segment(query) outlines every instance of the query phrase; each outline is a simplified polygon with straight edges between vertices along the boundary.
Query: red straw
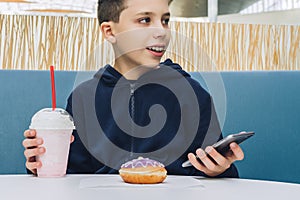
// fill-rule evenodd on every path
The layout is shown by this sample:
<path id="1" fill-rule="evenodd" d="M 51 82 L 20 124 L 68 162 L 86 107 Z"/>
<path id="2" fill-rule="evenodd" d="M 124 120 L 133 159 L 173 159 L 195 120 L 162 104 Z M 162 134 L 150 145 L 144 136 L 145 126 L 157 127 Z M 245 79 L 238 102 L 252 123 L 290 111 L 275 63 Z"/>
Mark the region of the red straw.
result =
<path id="1" fill-rule="evenodd" d="M 55 110 L 56 106 L 56 97 L 55 84 L 54 71 L 54 67 L 52 66 L 50 66 L 51 83 L 52 89 L 52 110 Z"/>

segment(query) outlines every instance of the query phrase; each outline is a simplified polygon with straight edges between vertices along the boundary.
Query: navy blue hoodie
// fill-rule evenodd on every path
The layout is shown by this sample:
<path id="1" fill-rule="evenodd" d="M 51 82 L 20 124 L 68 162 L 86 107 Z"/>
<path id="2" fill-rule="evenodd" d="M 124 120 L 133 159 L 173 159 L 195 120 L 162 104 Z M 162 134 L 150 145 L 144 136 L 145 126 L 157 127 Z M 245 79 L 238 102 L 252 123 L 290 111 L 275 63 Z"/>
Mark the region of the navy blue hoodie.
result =
<path id="1" fill-rule="evenodd" d="M 182 168 L 181 164 L 186 161 L 188 152 L 195 152 L 197 148 L 212 144 L 222 138 L 221 132 L 210 95 L 177 64 L 168 59 L 160 64 L 159 68 L 148 71 L 136 80 L 127 80 L 111 66 L 107 65 L 99 70 L 92 79 L 81 84 L 73 91 L 68 100 L 67 111 L 73 116 L 76 128 L 74 132 L 75 140 L 71 145 L 70 150 L 67 173 L 118 173 L 118 170 L 123 163 L 141 156 L 156 160 L 165 164 L 168 174 L 179 175 L 206 175 L 192 167 Z M 238 177 L 238 172 L 233 164 L 231 167 L 218 177 Z"/>

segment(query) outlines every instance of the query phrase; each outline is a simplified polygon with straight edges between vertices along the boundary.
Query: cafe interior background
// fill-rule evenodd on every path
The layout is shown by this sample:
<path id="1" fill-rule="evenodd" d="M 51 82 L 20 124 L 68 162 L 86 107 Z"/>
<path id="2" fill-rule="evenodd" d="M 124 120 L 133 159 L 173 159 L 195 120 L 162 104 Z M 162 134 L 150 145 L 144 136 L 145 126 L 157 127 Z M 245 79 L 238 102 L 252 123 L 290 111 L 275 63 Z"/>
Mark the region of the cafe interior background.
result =
<path id="1" fill-rule="evenodd" d="M 173 61 L 178 62 L 188 71 L 230 71 L 281 70 L 300 70 L 300 0 L 174 0 L 170 7 L 172 18 L 170 24 L 173 36 L 168 50 L 165 57 L 170 57 Z M 50 65 L 54 65 L 57 70 L 95 70 L 107 63 L 113 63 L 113 53 L 111 47 L 103 38 L 99 29 L 96 13 L 97 0 L 0 0 L 0 69 L 33 70 L 48 70 Z"/>

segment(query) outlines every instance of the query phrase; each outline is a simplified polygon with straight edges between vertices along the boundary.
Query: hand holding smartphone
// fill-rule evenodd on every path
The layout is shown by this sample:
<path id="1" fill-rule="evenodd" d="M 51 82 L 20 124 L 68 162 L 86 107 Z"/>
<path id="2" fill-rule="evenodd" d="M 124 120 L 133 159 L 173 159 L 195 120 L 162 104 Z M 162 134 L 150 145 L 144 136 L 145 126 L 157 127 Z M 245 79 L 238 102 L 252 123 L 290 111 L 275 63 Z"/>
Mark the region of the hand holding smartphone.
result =
<path id="1" fill-rule="evenodd" d="M 224 156 L 229 151 L 230 147 L 229 148 L 230 143 L 234 142 L 238 144 L 242 143 L 244 141 L 254 135 L 254 132 L 239 132 L 241 133 L 231 134 L 219 141 L 212 145 L 218 152 Z M 187 161 L 182 164 L 182 167 L 187 167 L 192 166 L 188 159 Z"/>

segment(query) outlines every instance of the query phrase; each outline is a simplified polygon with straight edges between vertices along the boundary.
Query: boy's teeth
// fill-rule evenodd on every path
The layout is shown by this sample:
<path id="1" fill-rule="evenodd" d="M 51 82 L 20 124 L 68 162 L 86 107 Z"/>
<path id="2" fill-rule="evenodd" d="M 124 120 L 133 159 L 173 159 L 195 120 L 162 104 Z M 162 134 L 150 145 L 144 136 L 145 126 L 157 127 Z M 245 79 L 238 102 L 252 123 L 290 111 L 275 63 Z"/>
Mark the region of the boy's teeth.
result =
<path id="1" fill-rule="evenodd" d="M 164 48 L 162 47 L 149 47 L 149 49 L 155 51 L 159 52 L 164 51 Z"/>

